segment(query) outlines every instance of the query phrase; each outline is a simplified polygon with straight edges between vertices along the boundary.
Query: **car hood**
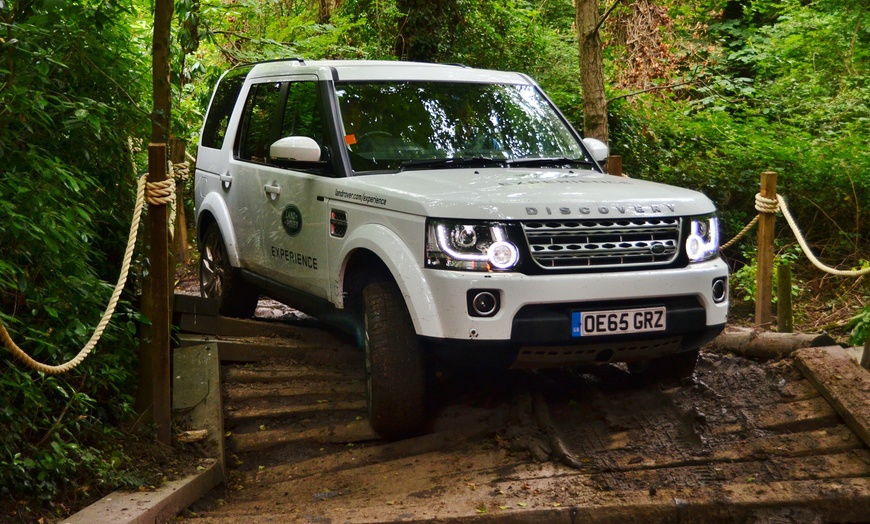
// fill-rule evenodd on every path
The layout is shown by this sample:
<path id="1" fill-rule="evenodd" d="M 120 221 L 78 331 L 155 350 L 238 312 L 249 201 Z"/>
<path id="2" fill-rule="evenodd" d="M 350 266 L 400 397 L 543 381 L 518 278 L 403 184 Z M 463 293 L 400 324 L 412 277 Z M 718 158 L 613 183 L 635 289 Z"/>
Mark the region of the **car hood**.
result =
<path id="1" fill-rule="evenodd" d="M 446 169 L 359 176 L 341 180 L 331 197 L 423 216 L 477 219 L 527 219 L 551 217 L 570 218 L 608 218 L 642 216 L 682 216 L 712 213 L 716 208 L 709 199 L 699 192 L 658 183 L 625 177 L 613 176 L 589 170 L 489 168 L 485 169 Z"/>

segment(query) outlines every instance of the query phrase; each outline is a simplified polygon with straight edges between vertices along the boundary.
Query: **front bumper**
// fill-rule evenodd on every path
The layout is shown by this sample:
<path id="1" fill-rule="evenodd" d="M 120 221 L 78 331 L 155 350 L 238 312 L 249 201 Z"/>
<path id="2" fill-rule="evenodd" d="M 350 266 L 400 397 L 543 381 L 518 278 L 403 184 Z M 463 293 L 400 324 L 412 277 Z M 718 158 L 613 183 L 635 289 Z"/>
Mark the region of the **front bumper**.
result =
<path id="1" fill-rule="evenodd" d="M 697 348 L 716 336 L 725 326 L 729 301 L 716 302 L 713 297 L 713 281 L 727 279 L 727 265 L 720 259 L 682 268 L 639 271 L 550 275 L 527 275 L 511 273 L 484 274 L 438 270 L 425 270 L 427 286 L 431 293 L 428 315 L 417 315 L 418 333 L 446 351 L 462 352 L 474 348 L 510 348 L 517 365 L 541 366 L 612 360 L 624 361 L 639 360 Z M 571 314 L 576 311 L 619 310 L 655 306 L 665 306 L 667 330 L 658 332 L 582 337 L 572 337 Z M 490 317 L 476 317 L 468 312 L 468 290 L 488 290 L 499 298 L 498 312 Z"/>

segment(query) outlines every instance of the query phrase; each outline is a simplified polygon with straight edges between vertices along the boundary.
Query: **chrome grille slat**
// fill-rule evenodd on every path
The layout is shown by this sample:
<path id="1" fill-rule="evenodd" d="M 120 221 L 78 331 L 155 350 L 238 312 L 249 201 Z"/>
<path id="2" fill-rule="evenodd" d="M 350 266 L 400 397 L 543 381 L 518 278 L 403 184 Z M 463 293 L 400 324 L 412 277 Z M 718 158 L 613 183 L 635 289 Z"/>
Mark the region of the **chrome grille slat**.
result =
<path id="1" fill-rule="evenodd" d="M 673 262 L 679 253 L 681 222 L 679 218 L 634 218 L 630 219 L 563 220 L 527 221 L 522 223 L 533 259 L 540 266 L 546 269 L 564 269 L 590 267 L 610 267 L 664 265 Z"/>

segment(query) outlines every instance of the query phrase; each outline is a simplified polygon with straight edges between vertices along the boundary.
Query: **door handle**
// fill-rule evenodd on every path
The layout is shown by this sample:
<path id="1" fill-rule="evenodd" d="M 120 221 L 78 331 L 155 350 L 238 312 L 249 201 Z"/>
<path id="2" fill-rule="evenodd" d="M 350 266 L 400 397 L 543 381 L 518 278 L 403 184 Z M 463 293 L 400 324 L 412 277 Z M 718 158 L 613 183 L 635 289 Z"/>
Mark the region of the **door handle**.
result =
<path id="1" fill-rule="evenodd" d="M 279 185 L 278 186 L 276 182 L 271 185 L 267 184 L 268 185 L 264 185 L 264 189 L 267 194 L 274 195 L 272 198 L 276 197 L 276 196 L 281 194 L 281 189 Z"/>
<path id="2" fill-rule="evenodd" d="M 220 180 L 222 184 L 225 188 L 229 188 L 232 183 L 233 179 L 232 175 L 228 173 L 224 173 L 219 176 Z"/>

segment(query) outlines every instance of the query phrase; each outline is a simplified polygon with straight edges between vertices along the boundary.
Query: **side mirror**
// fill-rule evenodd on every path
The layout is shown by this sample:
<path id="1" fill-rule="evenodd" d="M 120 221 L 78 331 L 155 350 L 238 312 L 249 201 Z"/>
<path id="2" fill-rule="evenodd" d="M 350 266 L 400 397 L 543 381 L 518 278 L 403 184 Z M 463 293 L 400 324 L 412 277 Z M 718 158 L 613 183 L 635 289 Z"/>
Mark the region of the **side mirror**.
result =
<path id="1" fill-rule="evenodd" d="M 310 162 L 316 162 L 320 160 L 321 154 L 321 149 L 315 140 L 309 137 L 299 136 L 283 137 L 270 146 L 269 154 L 271 159 Z"/>
<path id="2" fill-rule="evenodd" d="M 588 149 L 594 160 L 598 162 L 603 162 L 609 157 L 609 148 L 603 141 L 590 137 L 581 139 L 584 145 Z"/>

